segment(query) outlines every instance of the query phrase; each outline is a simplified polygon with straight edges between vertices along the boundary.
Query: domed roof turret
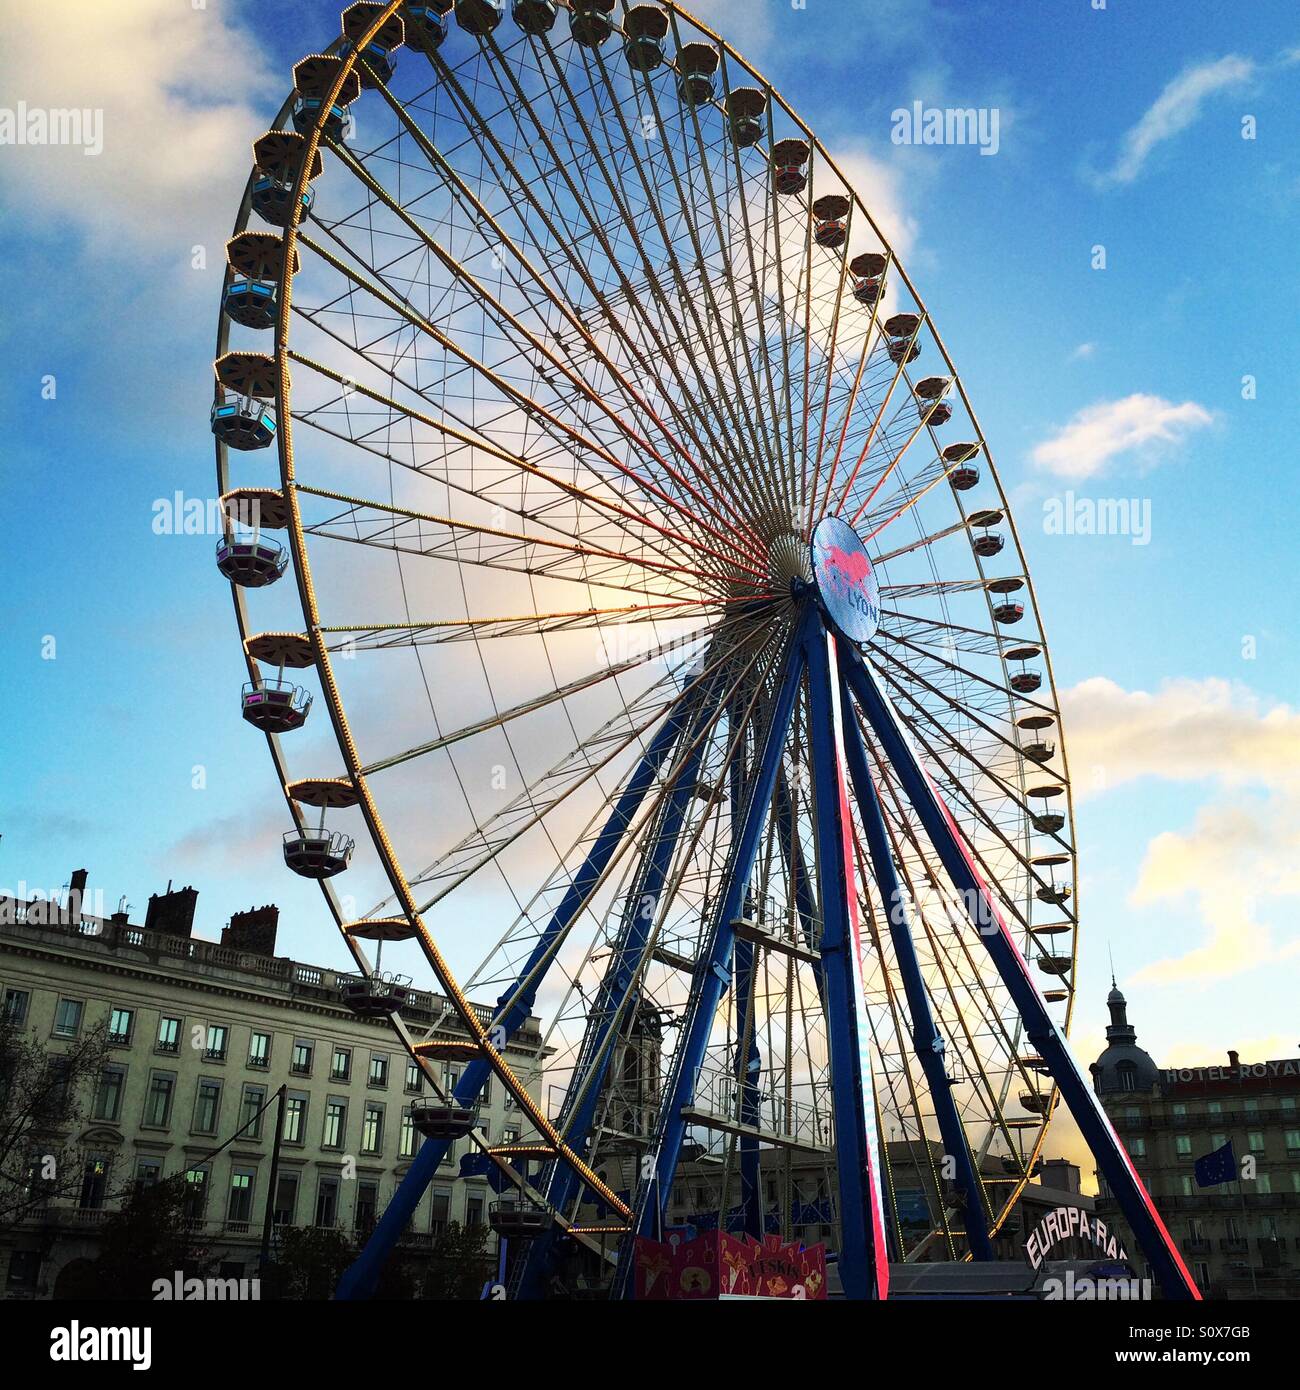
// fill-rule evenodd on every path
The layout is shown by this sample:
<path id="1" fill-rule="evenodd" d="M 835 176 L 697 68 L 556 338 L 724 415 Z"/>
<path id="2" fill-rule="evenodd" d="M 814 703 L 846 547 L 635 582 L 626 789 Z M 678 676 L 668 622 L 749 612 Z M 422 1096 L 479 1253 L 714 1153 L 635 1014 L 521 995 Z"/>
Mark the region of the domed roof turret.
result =
<path id="1" fill-rule="evenodd" d="M 1159 1081 L 1159 1069 L 1151 1055 L 1136 1045 L 1136 1030 L 1127 1020 L 1127 1001 L 1112 978 L 1112 988 L 1106 999 L 1112 1023 L 1106 1028 L 1107 1045 L 1091 1068 L 1095 1089 L 1099 1095 L 1126 1093 L 1150 1093 Z"/>

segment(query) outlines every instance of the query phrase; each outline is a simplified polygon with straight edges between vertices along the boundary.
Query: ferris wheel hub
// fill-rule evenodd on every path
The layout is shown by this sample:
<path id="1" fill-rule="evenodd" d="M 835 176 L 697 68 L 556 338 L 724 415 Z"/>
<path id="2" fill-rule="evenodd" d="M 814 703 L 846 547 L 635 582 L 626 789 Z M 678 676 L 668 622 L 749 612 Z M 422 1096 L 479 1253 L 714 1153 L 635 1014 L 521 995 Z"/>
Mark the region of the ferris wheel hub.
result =
<path id="1" fill-rule="evenodd" d="M 814 530 L 810 545 L 813 578 L 824 609 L 838 630 L 856 644 L 870 641 L 877 631 L 880 621 L 879 583 L 863 542 L 853 527 L 839 517 L 825 517 Z"/>

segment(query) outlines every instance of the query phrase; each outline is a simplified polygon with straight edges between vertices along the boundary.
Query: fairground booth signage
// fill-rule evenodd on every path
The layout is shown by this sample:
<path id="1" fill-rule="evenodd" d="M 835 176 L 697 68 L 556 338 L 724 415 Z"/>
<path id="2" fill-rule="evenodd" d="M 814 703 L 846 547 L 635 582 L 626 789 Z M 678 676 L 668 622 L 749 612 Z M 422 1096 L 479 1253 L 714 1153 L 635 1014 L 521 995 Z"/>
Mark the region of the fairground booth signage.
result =
<path id="1" fill-rule="evenodd" d="M 679 1238 L 661 1242 L 639 1237 L 636 1243 L 636 1298 L 650 1300 L 709 1300 L 744 1297 L 793 1300 L 822 1300 L 827 1297 L 825 1247 L 820 1245 L 804 1248 L 797 1242 L 784 1244 L 778 1236 L 765 1236 L 762 1241 L 711 1230 L 692 1239 Z"/>
<path id="2" fill-rule="evenodd" d="M 1032 1268 L 1038 1269 L 1056 1246 L 1076 1238 L 1095 1247 L 1097 1258 L 1115 1262 L 1128 1262 L 1127 1253 L 1105 1221 L 1077 1206 L 1061 1206 L 1049 1211 L 1030 1234 L 1025 1247 L 1026 1257 Z"/>

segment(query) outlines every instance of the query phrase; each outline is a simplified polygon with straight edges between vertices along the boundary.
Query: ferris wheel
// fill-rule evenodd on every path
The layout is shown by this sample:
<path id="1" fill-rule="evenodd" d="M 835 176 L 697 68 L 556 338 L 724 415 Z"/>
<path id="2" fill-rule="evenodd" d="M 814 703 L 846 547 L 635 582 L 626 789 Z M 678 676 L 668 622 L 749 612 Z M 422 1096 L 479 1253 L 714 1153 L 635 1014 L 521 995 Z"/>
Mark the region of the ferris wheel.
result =
<path id="1" fill-rule="evenodd" d="M 824 1172 L 823 1217 L 850 1297 L 885 1296 L 890 1260 L 989 1258 L 1039 1158 L 1055 1105 L 1067 1101 L 1168 1293 L 1196 1290 L 1067 1048 L 1077 957 L 1077 873 L 1069 777 L 1047 642 L 1008 502 L 958 374 L 891 245 L 821 142 L 732 47 L 676 5 L 588 0 L 351 4 L 338 37 L 297 64 L 276 128 L 262 136 L 227 258 L 211 417 L 227 527 L 216 556 L 234 599 L 248 671 L 240 712 L 267 740 L 294 822 L 283 838 L 286 868 L 318 881 L 357 968 L 344 997 L 359 1014 L 388 1019 L 429 1085 L 411 1112 L 424 1142 L 342 1294 L 363 1296 L 452 1143 L 463 1138 L 501 1196 L 492 1223 L 514 1246 L 509 1292 L 534 1297 L 576 1247 L 625 1295 L 634 1242 L 662 1231 L 682 1166 L 709 1161 L 719 1228 L 790 1236 L 792 1173 Z M 520 1123 L 508 1136 L 483 1134 L 478 1099 L 489 1081 L 509 1096 Z M 423 990 L 444 1001 L 457 1032 L 403 1017 Z M 541 1074 L 511 1044 L 530 1014 L 543 1024 Z"/>

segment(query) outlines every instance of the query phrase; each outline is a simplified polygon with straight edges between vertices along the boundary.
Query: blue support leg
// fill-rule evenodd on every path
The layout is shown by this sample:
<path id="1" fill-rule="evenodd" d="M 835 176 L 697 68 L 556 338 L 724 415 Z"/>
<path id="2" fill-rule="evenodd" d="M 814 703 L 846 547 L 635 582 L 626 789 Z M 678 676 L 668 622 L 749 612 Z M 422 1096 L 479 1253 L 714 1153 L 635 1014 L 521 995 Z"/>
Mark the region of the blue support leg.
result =
<path id="1" fill-rule="evenodd" d="M 699 692 L 697 687 L 685 692 L 655 736 L 565 896 L 540 937 L 517 978 L 527 980 L 548 954 L 557 937 L 572 923 L 604 871 L 690 716 Z M 450 1140 L 429 1138 L 424 1142 L 358 1258 L 342 1276 L 334 1297 L 343 1300 L 373 1297 L 384 1262 L 406 1228 L 426 1188 L 448 1152 Z M 531 1011 L 542 974 L 506 1008 L 514 990 L 507 991 L 497 1003 L 504 1010 L 495 1021 L 508 1041 L 523 1024 Z M 453 1093 L 456 1104 L 473 1106 L 493 1069 L 486 1059 L 476 1058 L 467 1065 Z"/>
<path id="2" fill-rule="evenodd" d="M 615 1052 L 610 1037 L 625 1022 L 627 994 L 633 989 L 649 935 L 663 907 L 661 899 L 689 806 L 695 795 L 703 742 L 686 753 L 651 850 L 628 907 L 591 1016 L 592 1021 L 561 1114 L 560 1128 L 573 1150 L 585 1158 L 588 1152 L 590 1132 Z M 554 1258 L 554 1246 L 559 1233 L 554 1226 L 531 1244 L 515 1298 L 522 1300 L 540 1297 Z M 546 1192 L 549 1204 L 557 1211 L 567 1210 L 581 1183 L 571 1165 L 555 1162 Z M 706 725 L 711 711 L 706 704 L 685 737 L 693 741 Z"/>
<path id="3" fill-rule="evenodd" d="M 839 1271 L 846 1298 L 860 1300 L 888 1297 L 888 1257 L 879 1173 L 874 1099 L 869 1062 L 870 1041 L 861 978 L 859 929 L 851 825 L 843 763 L 838 679 L 834 673 L 835 640 L 819 621 L 806 635 L 817 847 L 823 924 L 821 950 L 834 1108 L 840 1234 Z"/>
<path id="4" fill-rule="evenodd" d="M 913 1046 L 929 1087 L 946 1156 L 951 1158 L 964 1204 L 964 1221 L 970 1252 L 978 1260 L 995 1259 L 982 1192 L 945 1066 L 943 1036 L 936 1025 L 913 941 L 907 903 L 897 874 L 877 790 L 871 776 L 861 732 L 853 712 L 847 684 L 841 690 L 847 764 L 895 954 L 911 1018 Z"/>
<path id="5" fill-rule="evenodd" d="M 845 648 L 842 668 L 856 699 L 956 889 L 961 902 L 1019 1012 L 1029 1040 L 1056 1083 L 1157 1278 L 1167 1299 L 1201 1299 L 1196 1285 L 1102 1107 L 1053 1020 L 953 818 L 915 754 L 898 718 L 860 654 Z"/>
<path id="6" fill-rule="evenodd" d="M 685 1127 L 682 1111 L 693 1095 L 717 1011 L 731 978 L 735 920 L 747 890 L 787 738 L 804 662 L 802 632 L 812 618 L 811 609 L 792 638 L 775 696 L 757 772 L 751 784 L 740 831 L 730 855 L 724 889 L 717 906 L 706 955 L 697 966 L 675 1062 L 665 1091 L 657 1136 L 653 1170 L 642 1180 L 636 1197 L 634 1229 L 623 1242 L 614 1290 L 615 1296 L 626 1296 L 631 1290 L 635 1237 L 660 1229 L 670 1195 Z"/>
<path id="7" fill-rule="evenodd" d="M 738 940 L 735 947 L 736 967 L 733 994 L 736 1031 L 735 1076 L 739 1101 L 738 1116 L 740 1124 L 757 1128 L 760 1120 L 761 1051 L 757 1039 L 755 988 L 757 949 L 751 941 Z M 743 1134 L 736 1141 L 739 1159 L 741 1231 L 760 1241 L 764 1233 L 759 1143 L 755 1135 Z M 730 772 L 732 834 L 737 835 L 747 772 L 743 751 L 733 760 Z M 735 731 L 737 710 L 733 707 L 731 729 Z M 724 1230 L 729 1228 L 724 1209 L 721 1225 Z M 744 1039 L 747 1019 L 749 1033 L 748 1042 Z M 749 908 L 752 912 L 756 905 L 750 900 Z"/>

